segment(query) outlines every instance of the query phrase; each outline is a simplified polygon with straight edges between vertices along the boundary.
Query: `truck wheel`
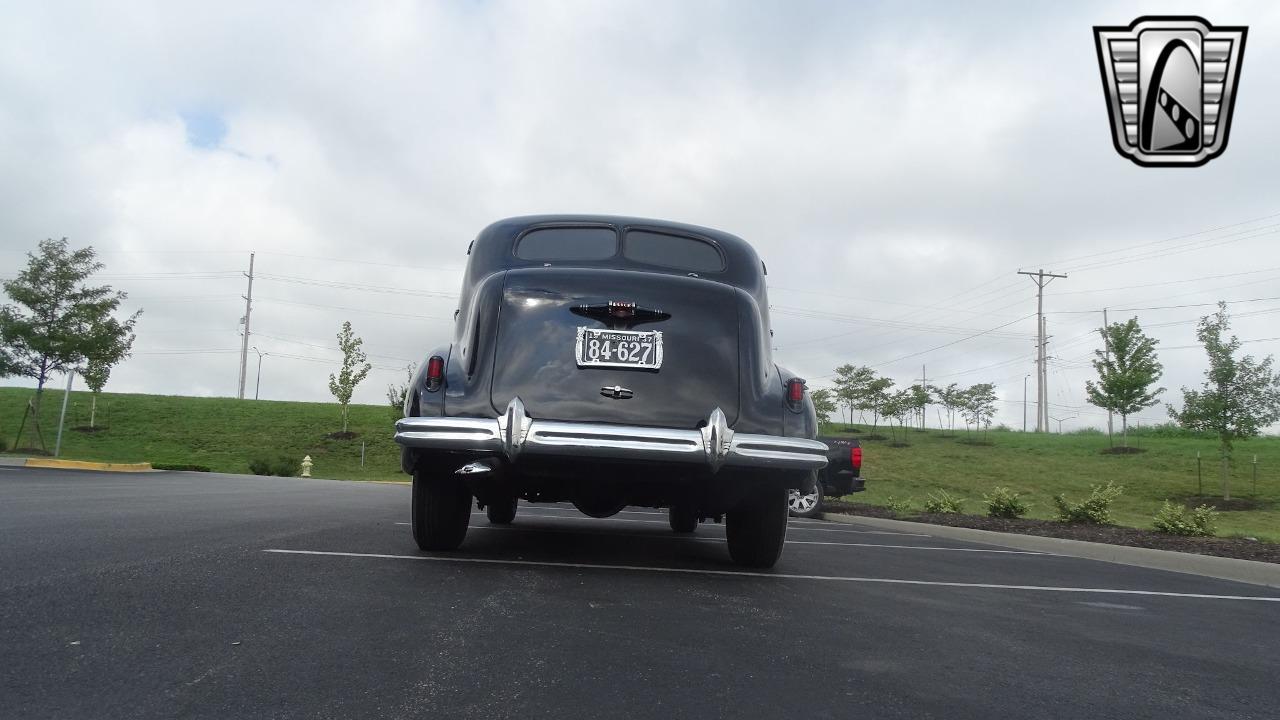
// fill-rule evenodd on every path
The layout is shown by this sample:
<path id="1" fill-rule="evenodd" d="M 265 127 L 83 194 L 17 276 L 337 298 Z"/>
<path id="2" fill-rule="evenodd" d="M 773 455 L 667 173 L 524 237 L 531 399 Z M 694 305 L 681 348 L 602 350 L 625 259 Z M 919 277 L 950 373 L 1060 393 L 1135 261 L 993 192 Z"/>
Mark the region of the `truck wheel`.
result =
<path id="1" fill-rule="evenodd" d="M 411 516 L 412 534 L 420 550 L 453 550 L 458 548 L 465 537 L 470 517 L 471 495 L 464 484 L 451 473 L 444 475 L 419 468 L 414 473 L 412 483 L 412 509 Z"/>
<path id="2" fill-rule="evenodd" d="M 824 497 L 824 491 L 822 479 L 815 480 L 813 491 L 808 494 L 796 489 L 788 490 L 788 504 L 790 516 L 800 518 L 815 518 L 821 516 Z"/>
<path id="3" fill-rule="evenodd" d="M 680 505 L 672 505 L 669 510 L 669 521 L 672 530 L 677 533 L 692 533 L 697 529 L 698 519 L 696 512 L 691 507 Z"/>
<path id="4" fill-rule="evenodd" d="M 486 509 L 486 514 L 490 524 L 504 525 L 512 523 L 517 513 L 518 503 L 518 498 L 514 497 L 508 499 L 501 499 L 496 502 L 489 504 Z"/>
<path id="5" fill-rule="evenodd" d="M 762 486 L 726 514 L 726 532 L 730 556 L 734 562 L 748 567 L 769 568 L 776 564 L 782 553 L 788 522 L 787 488 L 779 486 Z"/>

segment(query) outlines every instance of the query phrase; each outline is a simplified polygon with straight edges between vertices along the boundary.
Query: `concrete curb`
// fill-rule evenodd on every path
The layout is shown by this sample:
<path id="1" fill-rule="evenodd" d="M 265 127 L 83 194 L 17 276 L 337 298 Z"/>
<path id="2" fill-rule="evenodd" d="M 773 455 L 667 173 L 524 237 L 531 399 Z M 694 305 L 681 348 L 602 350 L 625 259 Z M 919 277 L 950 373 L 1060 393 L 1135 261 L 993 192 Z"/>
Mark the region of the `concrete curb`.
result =
<path id="1" fill-rule="evenodd" d="M 824 512 L 822 518 L 830 521 L 871 526 L 878 529 L 927 534 L 936 537 L 989 544 L 1012 548 L 1197 575 L 1276 588 L 1280 588 L 1280 564 L 1193 554 L 1170 551 L 992 531 Z"/>
<path id="2" fill-rule="evenodd" d="M 41 458 L 28 458 L 25 462 L 26 467 L 53 469 L 66 469 L 89 470 L 117 472 L 146 472 L 154 470 L 150 463 L 111 463 Z"/>

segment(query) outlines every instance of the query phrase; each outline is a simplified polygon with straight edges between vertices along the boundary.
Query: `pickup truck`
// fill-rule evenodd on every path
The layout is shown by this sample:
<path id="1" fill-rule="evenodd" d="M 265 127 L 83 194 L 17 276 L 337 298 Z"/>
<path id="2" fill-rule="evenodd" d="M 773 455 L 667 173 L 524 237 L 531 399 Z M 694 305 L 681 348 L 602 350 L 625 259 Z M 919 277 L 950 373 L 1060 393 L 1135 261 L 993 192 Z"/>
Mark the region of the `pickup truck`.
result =
<path id="1" fill-rule="evenodd" d="M 826 496 L 838 497 L 865 490 L 865 480 L 861 477 L 862 449 L 857 438 L 833 437 L 819 437 L 818 440 L 826 444 L 829 449 L 827 453 L 828 465 L 819 472 L 811 492 L 805 492 L 799 489 L 790 489 L 788 500 L 789 509 L 791 517 L 808 518 L 819 517 L 823 510 L 823 501 Z"/>

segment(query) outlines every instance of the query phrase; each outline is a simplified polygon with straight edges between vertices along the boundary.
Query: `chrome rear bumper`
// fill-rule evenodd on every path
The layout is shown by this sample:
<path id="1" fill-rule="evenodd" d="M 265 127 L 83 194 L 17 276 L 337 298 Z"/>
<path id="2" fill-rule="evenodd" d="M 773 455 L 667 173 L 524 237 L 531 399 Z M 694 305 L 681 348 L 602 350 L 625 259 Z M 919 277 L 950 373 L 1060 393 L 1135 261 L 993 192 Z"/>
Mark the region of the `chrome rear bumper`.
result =
<path id="1" fill-rule="evenodd" d="M 495 418 L 437 417 L 408 417 L 397 421 L 395 441 L 404 447 L 497 455 L 515 463 L 520 456 L 538 456 L 674 462 L 707 466 L 714 472 L 723 466 L 805 470 L 820 469 L 827 464 L 825 443 L 809 439 L 738 433 L 729 428 L 723 412 L 717 407 L 711 414 L 706 425 L 699 429 L 660 428 L 529 419 L 520 398 L 510 401 L 504 416 Z"/>

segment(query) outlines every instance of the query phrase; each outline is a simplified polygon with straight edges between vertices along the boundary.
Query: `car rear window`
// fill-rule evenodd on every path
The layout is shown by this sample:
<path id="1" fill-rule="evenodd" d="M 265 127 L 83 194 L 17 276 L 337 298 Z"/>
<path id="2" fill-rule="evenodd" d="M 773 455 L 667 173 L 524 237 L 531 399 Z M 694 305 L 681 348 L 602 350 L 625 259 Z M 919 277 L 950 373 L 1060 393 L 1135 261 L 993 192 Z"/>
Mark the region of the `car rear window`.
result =
<path id="1" fill-rule="evenodd" d="M 624 256 L 635 261 L 666 267 L 692 271 L 711 272 L 724 270 L 724 260 L 718 249 L 710 243 L 690 237 L 643 231 L 631 231 L 627 233 L 624 248 Z"/>
<path id="2" fill-rule="evenodd" d="M 617 234 L 613 228 L 581 227 L 552 227 L 532 230 L 521 237 L 517 244 L 515 252 L 517 257 L 528 260 L 556 261 L 561 260 L 594 260 L 612 257 L 617 253 Z"/>

